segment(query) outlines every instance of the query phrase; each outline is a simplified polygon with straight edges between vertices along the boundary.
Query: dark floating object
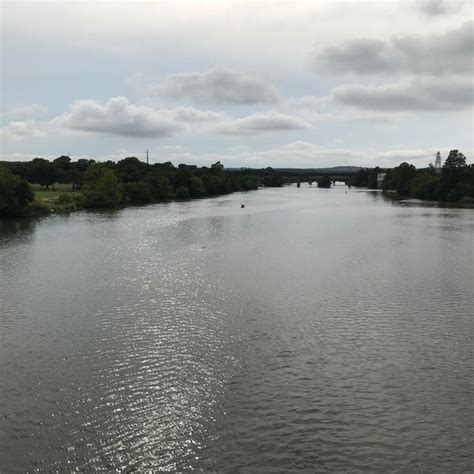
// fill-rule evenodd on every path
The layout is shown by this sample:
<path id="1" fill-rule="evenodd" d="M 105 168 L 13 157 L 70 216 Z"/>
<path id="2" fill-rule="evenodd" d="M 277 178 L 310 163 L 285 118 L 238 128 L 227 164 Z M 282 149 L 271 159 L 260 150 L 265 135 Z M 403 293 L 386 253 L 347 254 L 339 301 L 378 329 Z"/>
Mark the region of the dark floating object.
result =
<path id="1" fill-rule="evenodd" d="M 245 205 L 243 204 L 240 205 L 241 208 L 245 208 Z"/>

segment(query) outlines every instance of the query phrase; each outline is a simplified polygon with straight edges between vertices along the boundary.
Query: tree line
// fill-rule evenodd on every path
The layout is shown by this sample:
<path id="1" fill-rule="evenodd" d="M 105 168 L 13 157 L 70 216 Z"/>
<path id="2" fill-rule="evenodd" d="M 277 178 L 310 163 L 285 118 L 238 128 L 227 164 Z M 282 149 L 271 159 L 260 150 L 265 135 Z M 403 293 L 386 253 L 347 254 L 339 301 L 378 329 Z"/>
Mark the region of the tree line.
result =
<path id="1" fill-rule="evenodd" d="M 437 170 L 431 163 L 428 168 L 417 169 L 412 165 L 405 162 L 394 168 L 387 171 L 383 184 L 384 191 L 394 191 L 401 197 L 412 197 L 420 199 L 463 204 L 474 204 L 474 165 L 467 165 L 465 156 L 456 149 L 450 151 L 441 169 Z"/>
<path id="2" fill-rule="evenodd" d="M 117 162 L 108 161 L 99 163 L 93 160 L 81 159 L 73 161 L 67 156 L 61 156 L 51 161 L 41 158 L 36 158 L 29 162 L 0 162 L 0 217 L 12 217 L 48 213 L 49 207 L 36 198 L 31 185 L 53 191 L 57 185 L 67 185 L 71 192 L 60 194 L 55 201 L 56 210 L 71 211 L 79 208 L 100 209 L 160 202 L 176 199 L 191 199 L 256 189 L 260 186 L 279 187 L 283 186 L 286 171 L 270 168 L 258 169 L 242 168 L 238 170 L 226 170 L 219 161 L 209 167 L 181 164 L 176 167 L 170 162 L 149 165 L 134 157 L 129 157 Z M 392 169 L 361 168 L 353 176 L 350 183 L 355 187 L 378 188 L 377 175 L 386 171 L 383 188 L 387 192 L 393 192 L 400 196 L 454 203 L 474 204 L 474 165 L 467 165 L 465 156 L 457 150 L 451 150 L 440 171 L 431 166 L 420 170 L 405 162 Z M 317 182 L 320 187 L 328 187 L 332 184 L 328 176 L 326 182 Z"/>
<path id="3" fill-rule="evenodd" d="M 373 168 L 362 168 L 357 171 L 351 179 L 351 185 L 357 187 L 365 187 L 371 189 L 378 189 L 378 184 L 377 177 L 379 173 L 385 172 L 385 170 L 378 167 Z"/>
<path id="4" fill-rule="evenodd" d="M 0 162 L 0 217 L 12 217 L 46 212 L 40 201 L 35 201 L 31 184 L 38 185 L 47 190 L 54 190 L 58 184 L 67 184 L 72 192 L 59 195 L 58 203 L 66 210 L 81 208 L 95 209 L 114 208 L 129 205 L 138 205 L 166 201 L 174 199 L 191 199 L 257 189 L 260 183 L 259 178 L 248 170 L 241 170 L 230 172 L 218 161 L 209 167 L 180 164 L 177 168 L 171 163 L 147 164 L 132 156 L 116 162 L 109 161 L 101 163 L 84 159 L 73 161 L 67 156 L 61 156 L 52 161 L 41 158 L 36 158 L 29 162 Z"/>

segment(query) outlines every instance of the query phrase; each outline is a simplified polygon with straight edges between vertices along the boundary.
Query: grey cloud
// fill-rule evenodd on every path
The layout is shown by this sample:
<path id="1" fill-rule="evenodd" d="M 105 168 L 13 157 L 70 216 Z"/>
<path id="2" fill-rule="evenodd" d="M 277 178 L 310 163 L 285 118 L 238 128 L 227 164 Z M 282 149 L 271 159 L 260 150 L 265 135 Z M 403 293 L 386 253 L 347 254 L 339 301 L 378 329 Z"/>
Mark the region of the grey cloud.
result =
<path id="1" fill-rule="evenodd" d="M 183 123 L 209 120 L 213 121 L 217 119 L 218 114 L 211 112 L 205 112 L 190 108 L 183 108 L 158 110 L 150 107 L 133 105 L 124 97 L 110 98 L 104 106 L 92 100 L 84 100 L 75 102 L 66 113 L 52 120 L 52 125 L 75 131 L 111 134 L 135 137 L 149 137 L 158 138 L 172 135 L 183 129 Z"/>
<path id="2" fill-rule="evenodd" d="M 312 127 L 308 122 L 301 118 L 273 111 L 264 113 L 256 113 L 227 123 L 222 125 L 216 129 L 217 133 L 225 135 L 253 135 L 263 133 L 280 132 L 305 129 Z"/>
<path id="3" fill-rule="evenodd" d="M 266 103 L 272 103 L 277 101 L 278 97 L 274 89 L 263 81 L 249 77 L 229 69 L 216 67 L 205 73 L 185 73 L 168 76 L 162 83 L 152 89 L 153 93 L 177 100 L 184 99 L 201 103 L 230 104 L 236 105 Z"/>
<path id="4" fill-rule="evenodd" d="M 416 3 L 420 11 L 424 14 L 428 16 L 435 16 L 444 15 L 452 12 L 458 10 L 465 3 L 458 0 L 424 0 Z"/>
<path id="5" fill-rule="evenodd" d="M 216 122 L 224 120 L 228 117 L 224 114 L 213 111 L 204 111 L 191 107 L 177 107 L 173 109 L 169 109 L 169 113 L 171 117 L 177 121 L 182 122 L 190 123 L 209 122 Z"/>
<path id="6" fill-rule="evenodd" d="M 356 39 L 337 45 L 326 46 L 315 52 L 313 59 L 313 65 L 316 71 L 323 73 L 387 74 L 400 73 L 408 73 L 433 75 L 463 73 L 472 74 L 474 70 L 473 55 L 473 21 L 464 23 L 460 28 L 439 35 L 413 36 L 394 38 L 390 41 L 385 41 L 370 39 Z"/>
<path id="7" fill-rule="evenodd" d="M 413 80 L 392 84 L 377 86 L 369 86 L 357 84 L 338 86 L 331 91 L 331 100 L 349 106 L 368 110 L 401 112 L 410 111 L 450 110 L 465 109 L 474 104 L 474 85 L 472 80 L 460 78 L 442 81 L 431 78 L 420 80 Z"/>

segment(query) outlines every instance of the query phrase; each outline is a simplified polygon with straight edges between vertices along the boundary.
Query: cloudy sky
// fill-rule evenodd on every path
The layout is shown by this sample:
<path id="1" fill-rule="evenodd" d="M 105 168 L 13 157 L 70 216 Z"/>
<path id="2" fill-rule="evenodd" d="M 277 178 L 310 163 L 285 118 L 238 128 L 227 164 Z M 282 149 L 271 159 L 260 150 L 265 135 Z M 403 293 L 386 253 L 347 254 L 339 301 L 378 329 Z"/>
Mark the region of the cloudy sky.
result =
<path id="1" fill-rule="evenodd" d="M 119 159 L 132 155 L 143 159 L 148 147 L 152 162 L 207 164 L 220 160 L 228 167 L 241 166 L 309 167 L 343 165 L 392 166 L 404 161 L 425 167 L 438 149 L 445 155 L 451 148 L 461 149 L 472 163 L 473 137 L 473 0 L 380 1 L 218 1 L 212 2 L 197 1 L 111 2 L 1 2 L 1 160 L 25 160 L 38 156 L 53 158 L 66 153 L 74 158 Z"/>

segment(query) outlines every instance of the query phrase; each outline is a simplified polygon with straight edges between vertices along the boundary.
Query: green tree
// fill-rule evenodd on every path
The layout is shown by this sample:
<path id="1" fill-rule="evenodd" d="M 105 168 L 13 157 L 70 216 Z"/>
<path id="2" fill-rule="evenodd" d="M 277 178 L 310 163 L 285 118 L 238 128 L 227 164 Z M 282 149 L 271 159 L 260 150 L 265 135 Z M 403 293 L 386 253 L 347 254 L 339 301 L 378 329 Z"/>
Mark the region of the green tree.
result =
<path id="1" fill-rule="evenodd" d="M 430 170 L 421 170 L 413 180 L 412 185 L 412 189 L 411 194 L 415 197 L 419 199 L 437 200 L 439 195 L 440 187 L 440 178 L 434 173 Z"/>
<path id="2" fill-rule="evenodd" d="M 190 182 L 189 191 L 191 197 L 195 198 L 203 196 L 205 193 L 205 189 L 204 184 L 201 178 L 197 176 L 194 176 L 190 178 Z"/>
<path id="3" fill-rule="evenodd" d="M 324 175 L 319 179 L 317 183 L 318 187 L 323 188 L 330 188 L 332 183 L 330 177 L 326 175 Z"/>
<path id="4" fill-rule="evenodd" d="M 71 177 L 69 171 L 71 168 L 71 159 L 67 156 L 63 155 L 53 160 L 52 164 L 54 168 L 55 172 L 55 176 L 57 180 L 57 182 L 62 183 L 68 183 L 71 181 Z"/>
<path id="5" fill-rule="evenodd" d="M 352 179 L 352 185 L 356 186 L 357 187 L 368 187 L 368 179 L 370 171 L 368 168 L 362 168 L 357 171 Z"/>
<path id="6" fill-rule="evenodd" d="M 34 200 L 34 194 L 29 184 L 3 167 L 0 167 L 0 217 L 16 217 L 24 215 L 28 212 L 29 204 Z"/>
<path id="7" fill-rule="evenodd" d="M 167 176 L 163 176 L 155 173 L 150 175 L 146 178 L 148 183 L 150 184 L 151 191 L 153 196 L 156 201 L 165 201 L 171 198 L 173 190 L 170 180 Z"/>
<path id="8" fill-rule="evenodd" d="M 185 186 L 180 186 L 176 189 L 175 196 L 178 199 L 189 199 L 190 195 L 188 188 Z"/>
<path id="9" fill-rule="evenodd" d="M 212 195 L 216 195 L 223 194 L 224 190 L 224 181 L 222 176 L 214 175 L 205 175 L 203 179 L 206 191 L 207 194 Z"/>
<path id="10" fill-rule="evenodd" d="M 398 166 L 388 171 L 383 183 L 383 190 L 396 190 L 400 196 L 409 196 L 411 193 L 412 181 L 415 177 L 417 173 L 415 166 L 412 165 L 404 162 Z"/>
<path id="11" fill-rule="evenodd" d="M 96 163 L 86 171 L 84 191 L 85 201 L 85 206 L 89 208 L 113 208 L 117 207 L 121 204 L 123 197 L 121 186 L 115 174 L 103 164 Z"/>
<path id="12" fill-rule="evenodd" d="M 121 179 L 124 183 L 129 182 L 136 182 L 141 181 L 144 177 L 146 173 L 147 167 L 146 163 L 142 162 L 136 157 L 128 157 L 120 161 L 119 160 L 115 166 L 116 173 Z"/>
<path id="13" fill-rule="evenodd" d="M 220 161 L 218 161 L 211 165 L 211 171 L 214 173 L 218 174 L 224 171 L 224 167 Z"/>
<path id="14" fill-rule="evenodd" d="M 52 185 L 54 191 L 54 184 L 57 178 L 57 174 L 56 170 L 52 164 L 48 160 L 40 158 L 34 158 L 29 165 L 28 180 L 33 183 L 39 184 L 42 186 L 46 186 L 47 190 Z"/>
<path id="15" fill-rule="evenodd" d="M 441 182 L 441 188 L 440 197 L 442 201 L 454 202 L 458 201 L 469 195 L 469 192 L 462 183 L 470 180 L 466 179 L 469 174 L 469 167 L 467 166 L 465 156 L 456 149 L 449 152 L 442 169 Z"/>
<path id="16" fill-rule="evenodd" d="M 370 171 L 368 175 L 367 182 L 367 187 L 370 189 L 377 189 L 378 187 L 377 174 L 381 173 L 381 169 L 378 167 L 376 167 Z"/>
<path id="17" fill-rule="evenodd" d="M 451 150 L 448 156 L 443 165 L 444 170 L 450 170 L 462 168 L 466 166 L 466 157 L 461 153 L 457 150 Z"/>
<path id="18" fill-rule="evenodd" d="M 125 202 L 131 204 L 147 204 L 153 202 L 154 198 L 152 193 L 151 186 L 148 182 L 138 181 L 140 182 L 132 182 L 124 183 L 123 188 L 124 193 L 125 197 Z"/>

